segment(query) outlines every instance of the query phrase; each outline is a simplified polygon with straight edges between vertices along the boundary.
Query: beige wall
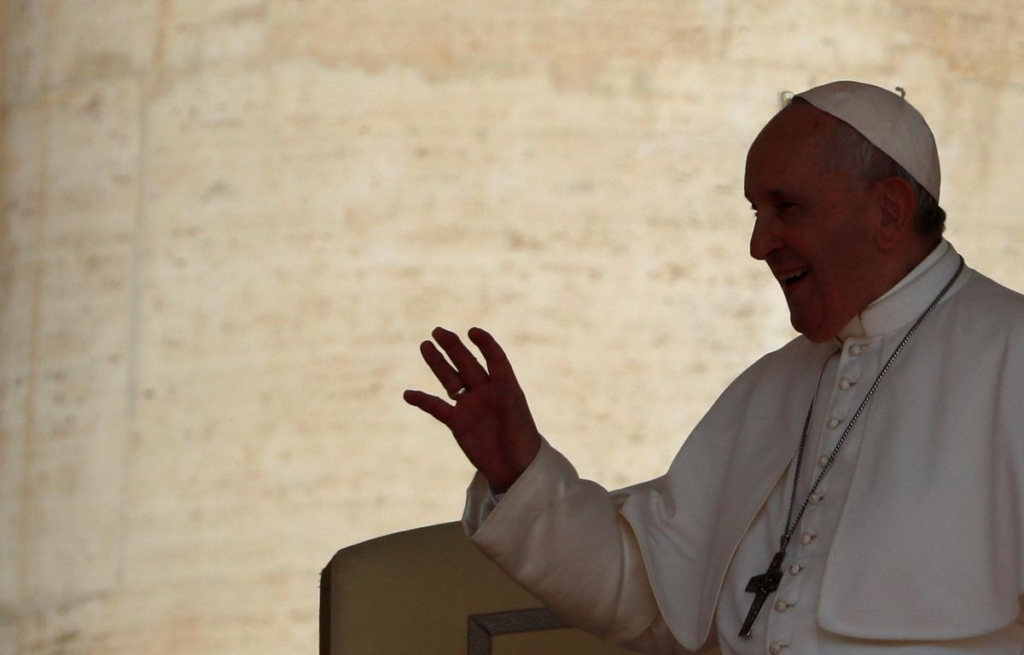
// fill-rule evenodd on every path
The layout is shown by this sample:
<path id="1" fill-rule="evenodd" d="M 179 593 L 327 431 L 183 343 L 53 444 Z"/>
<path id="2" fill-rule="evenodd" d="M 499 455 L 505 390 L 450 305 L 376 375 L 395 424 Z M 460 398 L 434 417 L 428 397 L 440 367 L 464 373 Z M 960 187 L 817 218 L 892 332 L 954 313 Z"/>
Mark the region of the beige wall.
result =
<path id="1" fill-rule="evenodd" d="M 791 337 L 782 298 L 764 270 L 745 255 L 750 215 L 740 191 L 745 148 L 775 107 L 775 93 L 847 76 L 905 89 L 934 127 L 943 157 L 951 239 L 975 267 L 1024 290 L 1021 159 L 1024 142 L 1024 25 L 1017 0 L 755 2 L 574 0 L 562 2 L 191 0 L 8 0 L 3 6 L 0 268 L 0 653 L 310 653 L 316 648 L 317 572 L 337 548 L 384 532 L 457 518 L 470 469 L 443 431 L 400 401 L 406 386 L 433 387 L 415 347 L 434 325 L 488 327 L 502 340 L 518 368 L 543 432 L 574 459 L 583 473 L 613 487 L 657 475 L 724 384 L 754 358 Z"/>

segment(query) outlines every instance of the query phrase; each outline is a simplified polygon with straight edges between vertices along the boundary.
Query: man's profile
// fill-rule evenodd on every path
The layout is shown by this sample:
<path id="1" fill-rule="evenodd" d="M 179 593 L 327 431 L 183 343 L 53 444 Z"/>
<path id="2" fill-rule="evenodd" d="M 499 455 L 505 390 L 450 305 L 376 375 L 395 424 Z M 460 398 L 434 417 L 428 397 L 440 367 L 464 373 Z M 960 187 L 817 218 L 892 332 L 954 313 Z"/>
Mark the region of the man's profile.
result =
<path id="1" fill-rule="evenodd" d="M 1024 434 L 1024 298 L 971 269 L 943 236 L 945 214 L 939 205 L 941 182 L 937 146 L 925 120 L 900 93 L 857 82 L 834 82 L 798 94 L 768 122 L 748 151 L 743 192 L 755 213 L 749 254 L 765 263 L 782 290 L 798 337 L 751 365 L 727 388 L 686 440 L 665 476 L 612 493 L 578 476 L 569 462 L 540 434 L 508 359 L 493 337 L 476 327 L 468 335 L 484 356 L 485 368 L 454 333 L 437 327 L 429 340 L 420 351 L 452 402 L 421 391 L 406 391 L 405 399 L 446 425 L 478 472 L 469 489 L 464 522 L 473 542 L 512 576 L 571 623 L 631 649 L 654 653 L 693 653 L 717 643 L 726 654 L 776 653 L 1024 653 Z"/>

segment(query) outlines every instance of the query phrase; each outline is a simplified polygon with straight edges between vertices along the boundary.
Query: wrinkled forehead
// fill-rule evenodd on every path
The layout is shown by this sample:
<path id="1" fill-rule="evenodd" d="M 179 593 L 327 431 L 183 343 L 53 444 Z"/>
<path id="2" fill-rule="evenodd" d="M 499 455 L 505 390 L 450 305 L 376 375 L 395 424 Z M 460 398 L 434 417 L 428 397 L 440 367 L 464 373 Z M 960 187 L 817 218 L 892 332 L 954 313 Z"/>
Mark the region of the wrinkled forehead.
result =
<path id="1" fill-rule="evenodd" d="M 773 117 L 755 139 L 748 152 L 744 180 L 744 192 L 747 197 L 771 190 L 792 190 L 820 183 L 824 178 L 835 174 L 828 162 L 826 147 L 838 123 L 838 119 L 804 102 L 794 102 Z"/>
<path id="2" fill-rule="evenodd" d="M 832 134 L 839 120 L 804 101 L 796 100 L 771 118 L 755 139 L 748 152 L 748 163 L 751 157 L 790 157 L 795 155 L 817 153 Z"/>

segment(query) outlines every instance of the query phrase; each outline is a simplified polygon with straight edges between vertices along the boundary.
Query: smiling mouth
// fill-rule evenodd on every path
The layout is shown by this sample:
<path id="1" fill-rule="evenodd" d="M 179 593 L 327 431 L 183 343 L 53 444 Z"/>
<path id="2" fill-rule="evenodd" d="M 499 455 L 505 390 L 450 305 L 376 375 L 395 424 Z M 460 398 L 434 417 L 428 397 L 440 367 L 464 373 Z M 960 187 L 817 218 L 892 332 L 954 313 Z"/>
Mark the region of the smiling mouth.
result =
<path id="1" fill-rule="evenodd" d="M 785 287 L 789 287 L 803 279 L 809 271 L 809 268 L 803 268 L 778 276 L 780 283 Z"/>

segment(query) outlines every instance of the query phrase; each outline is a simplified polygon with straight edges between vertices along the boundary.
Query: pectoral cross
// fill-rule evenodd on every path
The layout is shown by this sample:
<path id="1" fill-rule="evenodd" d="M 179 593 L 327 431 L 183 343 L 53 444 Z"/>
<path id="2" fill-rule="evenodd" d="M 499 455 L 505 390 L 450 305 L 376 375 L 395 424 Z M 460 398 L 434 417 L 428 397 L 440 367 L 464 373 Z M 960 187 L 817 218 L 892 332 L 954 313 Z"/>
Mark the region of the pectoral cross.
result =
<path id="1" fill-rule="evenodd" d="M 739 633 L 740 637 L 746 638 L 750 636 L 752 627 L 769 594 L 776 591 L 783 576 L 782 565 L 785 555 L 785 551 L 780 549 L 774 556 L 766 572 L 751 578 L 745 590 L 755 594 L 752 604 Z"/>

